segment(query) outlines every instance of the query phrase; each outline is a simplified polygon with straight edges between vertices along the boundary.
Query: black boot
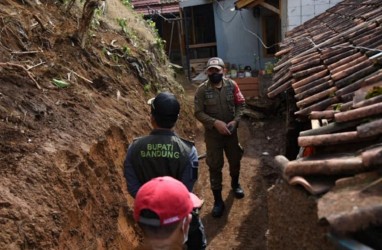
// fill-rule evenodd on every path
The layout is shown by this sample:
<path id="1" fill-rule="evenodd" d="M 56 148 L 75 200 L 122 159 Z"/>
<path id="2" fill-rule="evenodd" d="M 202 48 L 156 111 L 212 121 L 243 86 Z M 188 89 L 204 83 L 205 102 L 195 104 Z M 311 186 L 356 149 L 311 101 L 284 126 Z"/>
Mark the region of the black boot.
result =
<path id="1" fill-rule="evenodd" d="M 232 177 L 231 184 L 232 190 L 234 193 L 234 194 L 237 199 L 240 199 L 244 197 L 244 192 L 240 185 L 238 179 L 240 178 L 238 177 Z"/>
<path id="2" fill-rule="evenodd" d="M 212 190 L 214 197 L 214 206 L 212 210 L 212 216 L 215 217 L 221 217 L 223 214 L 225 207 L 225 205 L 222 199 L 221 190 Z"/>

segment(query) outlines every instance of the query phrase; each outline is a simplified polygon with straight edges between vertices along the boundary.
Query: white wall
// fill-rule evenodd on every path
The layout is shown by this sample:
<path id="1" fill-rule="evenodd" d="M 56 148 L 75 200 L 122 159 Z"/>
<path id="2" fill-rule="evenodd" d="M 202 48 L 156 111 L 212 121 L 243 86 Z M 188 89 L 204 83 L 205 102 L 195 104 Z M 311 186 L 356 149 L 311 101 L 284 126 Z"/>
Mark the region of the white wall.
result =
<path id="1" fill-rule="evenodd" d="M 226 62 L 237 65 L 250 66 L 253 70 L 255 67 L 255 59 L 254 55 L 259 53 L 258 39 L 256 37 L 253 33 L 258 34 L 259 26 L 258 19 L 254 18 L 253 9 L 234 10 L 230 11 L 234 6 L 235 0 L 229 0 L 225 1 L 214 2 L 214 14 L 218 56 L 222 58 Z"/>
<path id="2" fill-rule="evenodd" d="M 300 25 L 306 21 L 324 12 L 338 3 L 343 1 L 341 0 L 287 0 L 285 8 L 286 12 L 286 19 L 284 19 L 283 26 L 282 28 L 284 32 L 292 29 L 295 27 Z"/>

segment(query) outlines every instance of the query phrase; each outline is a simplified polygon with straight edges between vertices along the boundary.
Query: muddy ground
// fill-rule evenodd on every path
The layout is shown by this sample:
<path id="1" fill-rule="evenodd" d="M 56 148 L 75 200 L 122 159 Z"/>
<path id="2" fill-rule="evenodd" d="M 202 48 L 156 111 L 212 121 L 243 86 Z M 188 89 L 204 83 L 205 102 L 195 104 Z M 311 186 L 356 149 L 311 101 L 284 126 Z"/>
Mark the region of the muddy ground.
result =
<path id="1" fill-rule="evenodd" d="M 141 235 L 132 219 L 133 200 L 128 196 L 123 175 L 123 162 L 128 144 L 136 137 L 150 132 L 149 110 L 146 100 L 154 96 L 157 91 L 166 89 L 175 92 L 182 104 L 182 111 L 176 130 L 179 135 L 194 140 L 200 154 L 205 151 L 201 124 L 195 121 L 192 112 L 192 102 L 195 86 L 171 70 L 168 61 L 157 49 L 155 37 L 140 18 L 124 8 L 120 1 L 109 1 L 108 16 L 100 17 L 99 22 L 91 30 L 86 46 L 82 48 L 76 33 L 80 23 L 81 9 L 76 5 L 69 10 L 59 2 L 43 1 L 17 1 L 5 0 L 0 3 L 0 163 L 0 249 L 131 249 L 141 241 Z M 273 156 L 284 153 L 284 113 L 281 109 L 266 115 L 263 119 L 244 118 L 239 129 L 240 140 L 245 150 L 240 180 L 247 196 L 241 200 L 234 199 L 229 189 L 230 181 L 226 167 L 224 171 L 224 187 L 223 194 L 226 204 L 226 211 L 221 219 L 212 218 L 210 212 L 213 202 L 209 184 L 208 169 L 203 159 L 200 165 L 200 175 L 194 191 L 206 201 L 201 216 L 206 228 L 209 249 L 267 249 L 266 237 L 268 225 L 267 190 L 278 178 L 279 174 L 273 163 Z M 126 18 L 129 25 L 126 33 L 116 21 L 116 15 Z M 63 80 L 70 85 L 63 87 L 55 84 L 53 79 Z"/>

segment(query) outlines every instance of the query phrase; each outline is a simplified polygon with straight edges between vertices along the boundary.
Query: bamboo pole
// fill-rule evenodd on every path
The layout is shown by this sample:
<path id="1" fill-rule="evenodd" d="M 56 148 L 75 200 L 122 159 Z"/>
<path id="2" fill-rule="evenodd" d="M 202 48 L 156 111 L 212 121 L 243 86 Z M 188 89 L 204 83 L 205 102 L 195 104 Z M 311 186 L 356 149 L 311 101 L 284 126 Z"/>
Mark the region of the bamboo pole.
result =
<path id="1" fill-rule="evenodd" d="M 296 104 L 298 108 L 302 108 L 307 106 L 313 103 L 315 103 L 320 100 L 333 94 L 337 89 L 336 87 L 331 87 L 333 88 L 328 89 L 313 95 L 306 98 L 302 100 L 297 102 Z"/>
<path id="2" fill-rule="evenodd" d="M 349 37 L 353 33 L 361 29 L 368 28 L 375 28 L 377 24 L 374 22 L 382 18 L 377 17 L 372 19 L 371 19 L 366 22 L 363 22 L 329 39 L 324 42 L 319 44 L 314 47 L 296 55 L 294 55 L 293 60 L 297 60 L 302 57 L 306 56 L 313 52 L 317 53 L 317 49 L 318 49 L 334 42 L 340 42 L 344 40 L 344 37 Z M 278 68 L 284 67 L 290 61 L 286 61 L 285 63 L 275 66 Z"/>
<path id="3" fill-rule="evenodd" d="M 363 118 L 368 117 L 375 115 L 381 114 L 382 112 L 382 103 L 378 103 L 367 106 L 358 108 L 358 109 L 351 110 L 344 112 L 342 112 L 335 114 L 335 121 L 338 122 L 344 122 Z"/>
<path id="4" fill-rule="evenodd" d="M 360 79 L 355 82 L 348 85 L 338 90 L 336 93 L 337 96 L 342 96 L 353 92 L 361 88 L 363 83 L 369 76 L 369 75 L 365 77 Z"/>
<path id="5" fill-rule="evenodd" d="M 314 60 L 321 57 L 320 53 L 316 52 L 313 52 L 313 53 L 305 55 L 305 56 L 294 58 L 291 59 L 291 64 L 294 65 L 295 65 L 307 60 Z"/>
<path id="6" fill-rule="evenodd" d="M 350 83 L 351 83 L 361 78 L 371 74 L 377 70 L 377 67 L 373 65 L 371 65 L 365 68 L 362 68 L 354 73 L 340 80 L 335 82 L 335 84 L 338 88 L 338 89 L 342 88 Z"/>
<path id="7" fill-rule="evenodd" d="M 357 102 L 353 104 L 353 107 L 354 109 L 367 106 L 378 103 L 382 102 L 382 95 L 380 95 L 378 96 L 372 97 L 372 98 Z"/>
<path id="8" fill-rule="evenodd" d="M 339 100 L 341 100 L 342 105 L 346 105 L 344 104 L 349 103 L 349 104 L 353 101 L 355 94 L 354 92 L 350 92 L 352 93 L 345 94 L 341 96 L 338 96 Z M 339 109 L 342 110 L 344 109 Z"/>
<path id="9" fill-rule="evenodd" d="M 330 88 L 334 84 L 332 80 L 325 82 L 319 85 L 313 87 L 301 93 L 296 94 L 295 97 L 297 100 L 301 100 L 308 97 L 323 91 Z"/>
<path id="10" fill-rule="evenodd" d="M 382 147 L 379 147 L 369 150 L 366 151 L 361 154 L 362 160 L 365 166 L 369 167 L 370 166 L 375 166 L 380 167 L 382 164 Z"/>
<path id="11" fill-rule="evenodd" d="M 292 75 L 291 72 L 289 72 L 286 74 L 276 82 L 272 85 L 268 87 L 268 91 L 271 91 L 279 87 L 285 83 L 289 81 L 290 81 Z"/>
<path id="12" fill-rule="evenodd" d="M 321 52 L 321 59 L 325 62 L 326 59 L 331 58 L 338 55 L 343 53 L 349 50 L 349 48 L 343 47 L 339 47 L 335 48 L 331 47 L 327 47 L 329 48 L 324 48 Z M 348 45 L 348 43 L 344 44 L 341 45 L 343 46 Z"/>
<path id="13" fill-rule="evenodd" d="M 289 68 L 289 69 L 292 73 L 308 69 L 321 64 L 321 60 L 320 58 L 316 58 L 316 59 L 311 60 L 300 63 Z"/>
<path id="14" fill-rule="evenodd" d="M 335 113 L 338 113 L 338 111 L 334 110 L 326 110 L 322 111 L 314 111 L 310 113 L 309 118 L 312 119 L 333 119 Z"/>
<path id="15" fill-rule="evenodd" d="M 300 136 L 304 137 L 305 136 L 310 136 L 326 134 L 330 134 L 347 129 L 354 128 L 362 122 L 363 121 L 357 120 L 355 121 L 354 121 L 343 123 L 338 123 L 334 122 L 327 124 L 329 125 L 324 126 L 314 129 L 303 131 L 300 132 Z"/>
<path id="16" fill-rule="evenodd" d="M 352 104 L 353 104 L 352 100 L 349 100 L 349 101 L 341 105 L 340 110 L 342 112 L 347 111 L 351 109 L 352 109 Z M 349 96 L 349 99 L 352 99 L 352 97 L 350 98 Z M 353 93 L 351 93 L 352 95 L 353 97 Z"/>
<path id="17" fill-rule="evenodd" d="M 338 144 L 348 143 L 356 141 L 359 139 L 356 131 L 353 131 L 349 132 L 344 132 L 332 134 L 317 135 L 309 136 L 303 136 L 298 138 L 298 144 L 300 147 L 313 146 L 335 145 Z"/>
<path id="18" fill-rule="evenodd" d="M 378 119 L 361 125 L 357 127 L 357 130 L 359 137 L 369 137 L 382 134 L 382 119 Z"/>
<path id="19" fill-rule="evenodd" d="M 290 52 L 292 48 L 293 47 L 288 47 L 286 48 L 281 50 L 275 53 L 275 56 L 278 57 L 279 57 Z"/>
<path id="20" fill-rule="evenodd" d="M 295 115 L 300 116 L 307 116 L 313 111 L 318 111 L 325 110 L 331 105 L 337 103 L 339 101 L 337 97 L 332 97 L 330 98 L 329 98 L 314 104 L 310 106 L 295 112 Z"/>
<path id="21" fill-rule="evenodd" d="M 350 49 L 352 50 L 348 50 L 340 54 L 335 55 L 329 58 L 324 60 L 323 63 L 326 65 L 330 65 L 341 60 L 350 56 L 357 52 L 356 51 L 355 49 Z M 349 45 L 350 47 L 350 44 Z"/>
<path id="22" fill-rule="evenodd" d="M 352 74 L 360 71 L 360 70 L 365 68 L 373 64 L 370 60 L 363 60 L 363 61 L 355 65 L 351 65 L 351 63 L 343 65 L 346 68 L 339 72 L 334 74 L 331 76 L 334 81 L 337 81 L 346 77 Z"/>
<path id="23" fill-rule="evenodd" d="M 352 58 L 352 56 L 348 57 L 353 59 L 350 60 L 346 63 L 342 65 L 340 65 L 336 68 L 332 69 L 330 73 L 333 75 L 334 75 L 342 71 L 346 71 L 349 68 L 357 65 L 370 59 L 363 55 L 359 56 L 361 57 L 356 58 Z M 347 59 L 346 57 L 345 59 Z"/>
<path id="24" fill-rule="evenodd" d="M 365 81 L 364 85 L 369 85 L 373 83 L 378 82 L 382 80 L 382 69 L 381 69 L 377 71 L 375 75 L 372 76 L 366 80 Z"/>
<path id="25" fill-rule="evenodd" d="M 358 53 L 352 55 L 348 57 L 344 58 L 337 62 L 332 64 L 327 67 L 331 72 L 331 74 L 335 74 L 339 72 L 340 71 L 344 70 L 349 67 L 357 64 L 368 59 L 367 57 L 358 52 Z"/>
<path id="26" fill-rule="evenodd" d="M 285 175 L 290 176 L 321 175 L 351 174 L 365 171 L 365 167 L 362 165 L 362 161 L 361 157 L 347 156 L 349 157 L 327 159 L 319 160 L 302 160 L 290 161 L 286 166 L 284 171 Z M 333 157 L 337 157 L 334 154 Z"/>
<path id="27" fill-rule="evenodd" d="M 273 81 L 274 83 L 276 82 L 287 74 L 289 74 L 289 68 L 285 67 L 280 70 L 276 72 L 275 73 L 273 77 Z"/>
<path id="28" fill-rule="evenodd" d="M 308 83 L 318 79 L 327 75 L 329 71 L 326 69 L 323 70 L 308 77 L 294 83 L 292 86 L 294 89 L 302 86 L 307 84 Z"/>
<path id="29" fill-rule="evenodd" d="M 332 87 L 333 83 L 330 79 L 330 77 L 329 75 L 322 78 L 319 78 L 307 84 L 300 87 L 294 89 L 295 93 L 302 93 L 320 85 L 326 82 L 328 82 Z"/>
<path id="30" fill-rule="evenodd" d="M 326 68 L 324 65 L 320 65 L 318 66 L 304 70 L 302 70 L 293 74 L 293 78 L 297 79 L 302 78 L 308 77 L 309 76 L 318 72 L 320 72 Z"/>
<path id="31" fill-rule="evenodd" d="M 291 87 L 293 81 L 291 80 L 288 81 L 277 88 L 269 92 L 268 93 L 268 97 L 271 98 L 272 98 L 285 91 L 289 88 Z"/>

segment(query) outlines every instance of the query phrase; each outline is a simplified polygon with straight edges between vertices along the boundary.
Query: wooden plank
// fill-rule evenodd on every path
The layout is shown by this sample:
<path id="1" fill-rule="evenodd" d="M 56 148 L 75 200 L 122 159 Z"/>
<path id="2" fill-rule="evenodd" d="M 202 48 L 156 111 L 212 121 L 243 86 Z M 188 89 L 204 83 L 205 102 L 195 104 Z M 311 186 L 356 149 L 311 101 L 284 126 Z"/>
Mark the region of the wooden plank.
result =
<path id="1" fill-rule="evenodd" d="M 195 59 L 190 59 L 190 63 L 198 63 L 202 62 L 207 63 L 209 59 L 210 58 L 199 58 Z"/>
<path id="2" fill-rule="evenodd" d="M 267 3 L 263 2 L 259 3 L 259 5 L 263 6 L 265 8 L 274 12 L 279 15 L 281 14 L 280 10 L 273 6 Z M 249 7 L 255 7 L 251 5 L 253 4 L 250 4 Z"/>
<path id="3" fill-rule="evenodd" d="M 241 91 L 246 90 L 258 90 L 259 88 L 258 84 L 239 84 L 239 87 Z"/>
<path id="4" fill-rule="evenodd" d="M 234 81 L 239 84 L 254 83 L 255 83 L 255 84 L 259 82 L 258 78 L 256 77 L 246 77 L 242 78 L 233 78 Z"/>
<path id="5" fill-rule="evenodd" d="M 199 73 L 205 70 L 207 62 L 209 58 L 200 58 L 198 59 L 190 59 L 190 67 L 194 73 L 198 74 Z"/>
<path id="6" fill-rule="evenodd" d="M 253 90 L 244 90 L 246 91 L 242 91 L 242 93 L 245 98 L 252 97 L 258 97 L 259 95 L 259 91 Z"/>
<path id="7" fill-rule="evenodd" d="M 246 98 L 251 97 L 255 97 L 259 96 L 259 79 L 256 77 L 246 77 L 244 78 L 235 78 L 233 79 L 238 85 L 242 93 Z"/>
<path id="8" fill-rule="evenodd" d="M 244 8 L 248 6 L 250 4 L 255 6 L 260 3 L 264 1 L 265 0 L 240 0 L 236 2 L 235 5 L 237 8 L 238 9 Z"/>
<path id="9" fill-rule="evenodd" d="M 216 46 L 216 42 L 211 42 L 213 43 L 209 43 L 193 44 L 189 45 L 189 48 L 192 49 L 199 48 L 212 47 Z"/>

